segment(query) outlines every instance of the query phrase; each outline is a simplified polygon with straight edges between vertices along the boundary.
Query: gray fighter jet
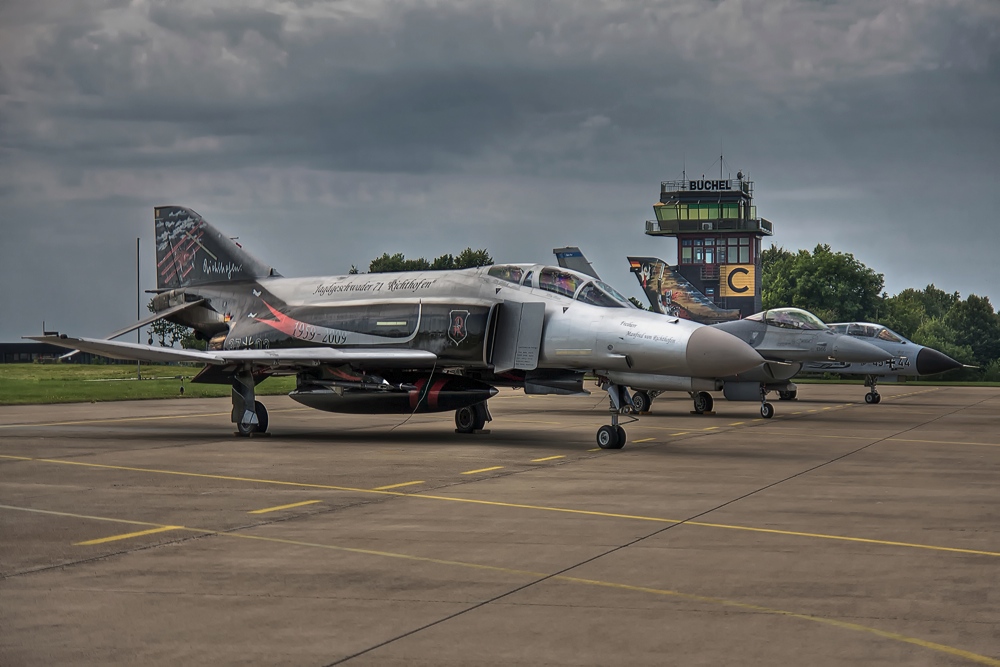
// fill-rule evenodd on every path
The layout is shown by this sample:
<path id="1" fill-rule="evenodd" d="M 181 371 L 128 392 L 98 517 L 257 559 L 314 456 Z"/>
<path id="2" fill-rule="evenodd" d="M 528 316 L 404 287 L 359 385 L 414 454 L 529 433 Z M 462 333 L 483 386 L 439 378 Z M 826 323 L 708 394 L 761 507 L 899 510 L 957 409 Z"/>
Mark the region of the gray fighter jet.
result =
<path id="1" fill-rule="evenodd" d="M 813 314 L 797 308 L 778 308 L 761 312 L 744 319 L 713 324 L 712 328 L 725 331 L 748 343 L 758 351 L 765 360 L 759 367 L 732 376 L 716 378 L 714 387 L 698 390 L 695 386 L 690 387 L 696 413 L 711 412 L 714 402 L 709 390 L 721 390 L 727 399 L 733 401 L 761 401 L 760 413 L 763 418 L 771 418 L 774 413 L 773 405 L 767 401 L 767 394 L 775 390 L 782 399 L 794 399 L 798 388 L 790 379 L 809 361 L 833 361 L 841 363 L 883 363 L 892 358 L 889 353 L 867 342 L 834 331 Z M 630 384 L 636 391 L 632 401 L 639 409 L 646 408 L 654 396 L 649 390 L 659 390 L 661 386 Z"/>
<path id="2" fill-rule="evenodd" d="M 612 379 L 634 389 L 633 404 L 638 411 L 647 413 L 654 398 L 661 392 L 673 390 L 687 391 L 693 399 L 695 413 L 712 412 L 715 400 L 709 392 L 721 390 L 727 399 L 733 401 L 761 401 L 760 414 L 765 419 L 774 415 L 774 406 L 766 400 L 772 390 L 787 399 L 796 398 L 797 386 L 790 381 L 806 361 L 869 362 L 886 362 L 892 355 L 868 343 L 833 331 L 812 313 L 797 308 L 780 308 L 761 312 L 744 319 L 720 322 L 710 327 L 732 334 L 757 350 L 765 361 L 753 369 L 729 376 L 705 376 L 683 377 L 647 374 L 643 377 L 630 377 L 629 372 L 615 372 Z M 560 265 L 591 266 L 576 246 L 553 250 Z M 644 289 L 655 311 L 659 307 L 650 289 Z M 645 288 L 644 277 L 636 272 L 638 281 Z M 664 315 L 671 321 L 678 321 L 676 316 Z"/>
<path id="3" fill-rule="evenodd" d="M 829 324 L 833 331 L 876 346 L 893 356 L 889 360 L 869 362 L 836 362 L 832 361 L 810 362 L 803 365 L 803 372 L 825 372 L 846 375 L 864 375 L 865 386 L 870 388 L 864 399 L 869 404 L 881 402 L 881 397 L 877 390 L 878 377 L 912 377 L 937 374 L 964 367 L 962 363 L 935 349 L 916 344 L 899 334 L 880 324 L 861 322 Z"/>
<path id="4" fill-rule="evenodd" d="M 601 448 L 622 448 L 626 437 L 618 416 L 632 404 L 628 388 L 610 379 L 610 373 L 728 376 L 760 365 L 761 357 L 750 345 L 722 331 L 636 309 L 608 284 L 571 270 L 532 264 L 502 265 L 463 270 L 286 278 L 255 258 L 189 208 L 166 206 L 155 209 L 158 294 L 152 299 L 156 316 L 191 327 L 208 343 L 207 351 L 182 350 L 110 340 L 51 335 L 27 338 L 120 359 L 200 362 L 206 365 L 194 381 L 232 385 L 232 420 L 242 436 L 268 431 L 268 412 L 255 395 L 255 385 L 270 375 L 296 375 L 297 387 L 290 397 L 306 405 L 326 411 L 366 414 L 454 411 L 457 432 L 479 432 L 491 418 L 486 402 L 502 386 L 516 386 L 534 394 L 582 392 L 585 373 L 595 374 L 610 400 L 611 424 L 600 427 L 596 437 Z M 120 336 L 141 323 L 114 333 Z"/>

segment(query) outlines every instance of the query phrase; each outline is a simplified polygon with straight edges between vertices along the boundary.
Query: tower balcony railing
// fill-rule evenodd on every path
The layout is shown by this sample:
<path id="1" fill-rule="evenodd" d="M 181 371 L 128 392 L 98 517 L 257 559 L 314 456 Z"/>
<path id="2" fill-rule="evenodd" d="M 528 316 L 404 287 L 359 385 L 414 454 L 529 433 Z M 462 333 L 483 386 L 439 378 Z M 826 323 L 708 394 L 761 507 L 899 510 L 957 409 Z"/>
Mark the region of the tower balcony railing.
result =
<path id="1" fill-rule="evenodd" d="M 670 220 L 666 221 L 646 220 L 646 234 L 655 235 L 689 234 L 711 232 L 747 232 L 764 235 L 773 235 L 773 224 L 765 219 L 727 219 L 705 220 Z"/>

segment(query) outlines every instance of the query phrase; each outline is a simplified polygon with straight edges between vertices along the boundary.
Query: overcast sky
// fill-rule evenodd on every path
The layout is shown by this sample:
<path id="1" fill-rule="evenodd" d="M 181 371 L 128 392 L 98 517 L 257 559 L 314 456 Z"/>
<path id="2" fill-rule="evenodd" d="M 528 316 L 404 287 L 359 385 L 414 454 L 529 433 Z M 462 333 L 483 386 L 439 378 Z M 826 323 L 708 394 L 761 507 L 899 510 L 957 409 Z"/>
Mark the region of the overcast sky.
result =
<path id="1" fill-rule="evenodd" d="M 792 250 L 827 243 L 885 274 L 887 292 L 934 283 L 945 290 L 987 295 L 1000 306 L 1000 3 L 996 0 L 737 0 L 648 3 L 575 0 L 545 2 L 399 1 L 213 1 L 0 0 L 0 342 L 48 329 L 101 336 L 135 319 L 135 242 L 142 237 L 142 288 L 153 288 L 153 206 L 188 205 L 287 276 L 340 274 L 385 252 L 429 257 L 470 247 L 487 248 L 498 262 L 552 262 L 552 247 L 580 244 L 604 278 L 628 294 L 641 295 L 624 257 L 649 253 L 675 262 L 675 241 L 644 236 L 663 179 L 718 174 L 718 154 L 725 152 L 727 176 L 741 168 L 755 180 L 759 213 L 774 222 L 773 242 Z"/>

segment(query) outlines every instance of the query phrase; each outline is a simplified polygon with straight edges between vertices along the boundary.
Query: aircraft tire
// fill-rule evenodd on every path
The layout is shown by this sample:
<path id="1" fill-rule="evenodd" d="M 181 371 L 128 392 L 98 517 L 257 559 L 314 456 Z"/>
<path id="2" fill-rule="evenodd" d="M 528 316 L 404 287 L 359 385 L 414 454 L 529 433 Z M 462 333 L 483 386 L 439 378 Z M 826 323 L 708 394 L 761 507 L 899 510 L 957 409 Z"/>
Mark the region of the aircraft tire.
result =
<path id="1" fill-rule="evenodd" d="M 797 391 L 779 391 L 779 400 L 785 400 L 789 401 L 791 400 L 795 400 L 797 395 Z"/>
<path id="2" fill-rule="evenodd" d="M 618 437 L 618 441 L 614 449 L 620 449 L 624 447 L 627 441 L 627 436 L 626 432 L 622 426 L 616 424 L 615 429 Z"/>
<path id="3" fill-rule="evenodd" d="M 700 396 L 703 398 L 705 405 L 705 412 L 712 412 L 714 408 L 714 398 L 710 393 L 706 392 L 700 392 Z"/>
<path id="4" fill-rule="evenodd" d="M 472 406 L 466 406 L 456 410 L 455 417 L 456 430 L 461 433 L 472 433 L 475 429 L 477 418 L 476 412 Z"/>
<path id="5" fill-rule="evenodd" d="M 615 426 L 609 425 L 604 425 L 598 429 L 596 439 L 597 439 L 597 443 L 601 449 L 617 449 L 618 447 L 619 434 Z"/>
<path id="6" fill-rule="evenodd" d="M 256 430 L 257 426 L 251 424 L 245 425 L 240 421 L 236 423 L 237 434 L 243 437 L 250 437 Z"/>
<path id="7" fill-rule="evenodd" d="M 869 404 L 873 404 L 877 402 L 876 396 L 878 395 L 872 392 L 870 392 L 865 395 L 865 402 Z"/>
<path id="8" fill-rule="evenodd" d="M 258 420 L 258 424 L 253 428 L 253 432 L 262 433 L 267 432 L 269 423 L 268 420 L 268 413 L 266 407 L 259 401 L 255 401 L 255 410 Z"/>
<path id="9" fill-rule="evenodd" d="M 648 393 L 642 390 L 635 392 L 632 396 L 632 400 L 635 412 L 640 413 L 644 413 L 649 412 L 652 400 Z"/>
<path id="10" fill-rule="evenodd" d="M 880 403 L 882 399 L 880 394 L 876 393 L 875 395 L 874 393 L 874 401 L 875 405 Z"/>
<path id="11" fill-rule="evenodd" d="M 474 414 L 474 421 L 473 430 L 476 431 L 482 430 L 485 426 L 487 422 L 487 409 L 485 403 L 478 403 L 472 406 Z"/>
<path id="12" fill-rule="evenodd" d="M 761 405 L 760 411 L 761 417 L 765 419 L 769 419 L 773 417 L 774 413 L 774 408 L 772 404 L 766 402 Z"/>

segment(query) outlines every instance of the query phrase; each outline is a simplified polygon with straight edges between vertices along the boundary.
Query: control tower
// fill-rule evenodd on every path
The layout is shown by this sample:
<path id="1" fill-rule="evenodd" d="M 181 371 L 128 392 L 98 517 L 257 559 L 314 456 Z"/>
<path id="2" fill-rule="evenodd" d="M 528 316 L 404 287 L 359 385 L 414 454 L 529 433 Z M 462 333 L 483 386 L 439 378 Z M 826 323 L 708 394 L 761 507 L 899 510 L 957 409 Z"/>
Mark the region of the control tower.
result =
<path id="1" fill-rule="evenodd" d="M 678 316 L 709 323 L 744 317 L 762 310 L 760 258 L 762 237 L 773 235 L 773 223 L 758 216 L 753 200 L 754 184 L 739 171 L 736 179 L 706 179 L 662 181 L 659 201 L 654 204 L 655 220 L 646 221 L 645 234 L 652 236 L 668 236 L 677 238 L 677 265 L 672 267 L 654 258 L 628 258 L 651 300 L 656 296 L 661 310 Z"/>

